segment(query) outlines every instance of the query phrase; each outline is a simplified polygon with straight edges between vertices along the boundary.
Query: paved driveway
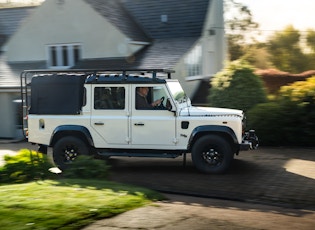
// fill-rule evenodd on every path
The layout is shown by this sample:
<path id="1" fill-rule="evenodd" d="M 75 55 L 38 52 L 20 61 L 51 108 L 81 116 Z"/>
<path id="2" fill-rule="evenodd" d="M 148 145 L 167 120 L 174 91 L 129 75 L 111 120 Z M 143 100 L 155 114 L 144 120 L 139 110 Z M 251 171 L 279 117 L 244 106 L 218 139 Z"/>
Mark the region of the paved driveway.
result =
<path id="1" fill-rule="evenodd" d="M 273 204 L 294 208 L 315 208 L 315 149 L 291 148 L 267 148 L 263 147 L 255 151 L 242 152 L 236 158 L 231 168 L 226 174 L 220 175 L 207 175 L 197 172 L 193 166 L 189 154 L 187 157 L 187 167 L 182 167 L 182 158 L 174 159 L 153 159 L 131 158 L 111 158 L 112 172 L 111 176 L 112 180 L 143 186 L 166 192 L 176 192 L 180 194 L 197 195 L 204 197 L 208 197 Z"/>

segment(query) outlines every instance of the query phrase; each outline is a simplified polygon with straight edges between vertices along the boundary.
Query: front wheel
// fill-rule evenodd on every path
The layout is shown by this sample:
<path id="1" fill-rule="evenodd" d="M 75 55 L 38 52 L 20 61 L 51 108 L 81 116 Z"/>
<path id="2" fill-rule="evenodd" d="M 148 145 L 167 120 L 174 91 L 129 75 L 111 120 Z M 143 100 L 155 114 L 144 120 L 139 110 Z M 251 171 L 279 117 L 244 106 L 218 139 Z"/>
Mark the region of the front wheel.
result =
<path id="1" fill-rule="evenodd" d="M 66 169 L 68 165 L 72 163 L 79 155 L 88 155 L 89 153 L 89 149 L 85 142 L 83 141 L 79 138 L 70 136 L 66 136 L 57 141 L 53 148 L 53 158 L 54 162 L 57 166 L 59 168 L 62 170 Z"/>
<path id="2" fill-rule="evenodd" d="M 208 173 L 217 174 L 223 173 L 227 170 L 230 165 L 233 158 L 233 153 L 230 145 L 228 141 L 223 138 L 219 136 L 213 135 L 207 135 L 202 137 L 201 137 L 194 143 L 191 154 L 193 163 L 198 170 L 204 173 Z"/>

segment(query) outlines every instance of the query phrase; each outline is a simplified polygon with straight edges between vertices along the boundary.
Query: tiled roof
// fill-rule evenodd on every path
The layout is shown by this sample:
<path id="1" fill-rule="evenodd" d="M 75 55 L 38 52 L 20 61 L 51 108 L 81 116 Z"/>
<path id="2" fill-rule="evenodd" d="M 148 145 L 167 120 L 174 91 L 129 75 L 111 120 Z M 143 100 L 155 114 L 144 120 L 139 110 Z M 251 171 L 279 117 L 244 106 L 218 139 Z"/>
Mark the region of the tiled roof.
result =
<path id="1" fill-rule="evenodd" d="M 194 37 L 181 37 L 179 38 L 156 39 L 153 44 L 149 46 L 135 57 L 138 58 L 137 68 L 174 68 L 175 65 L 184 54 L 191 48 L 198 38 Z"/>
<path id="2" fill-rule="evenodd" d="M 0 9 L 0 35 L 1 37 L 0 42 L 0 46 L 2 46 L 6 38 L 13 34 L 18 28 L 23 20 L 31 13 L 35 10 L 36 7 L 19 7 L 17 8 L 8 8 Z"/>
<path id="3" fill-rule="evenodd" d="M 131 36 L 135 41 L 149 41 L 147 35 L 149 35 L 151 39 L 200 36 L 201 34 L 210 0 L 106 0 L 106 5 L 103 0 L 84 0 L 88 3 L 98 12 L 104 17 L 105 17 L 127 35 Z M 162 16 L 166 21 L 164 22 L 160 21 Z"/>
<path id="4" fill-rule="evenodd" d="M 133 56 L 128 58 L 116 58 L 96 59 L 84 60 L 77 64 L 74 68 L 77 69 L 85 69 L 94 68 L 98 69 L 103 68 L 109 69 L 108 68 L 116 69 L 125 68 L 164 68 L 171 69 L 187 51 L 196 42 L 197 38 L 193 37 L 194 38 L 181 38 L 163 39 L 159 39 L 155 40 L 152 44 Z"/>
<path id="5" fill-rule="evenodd" d="M 30 69 L 42 69 L 46 68 L 46 66 L 45 62 L 34 62 L 26 63 L 28 62 L 21 63 L 9 64 L 6 59 L 5 55 L 0 53 L 0 89 L 3 88 L 19 88 L 20 84 L 20 75 L 23 70 Z"/>
<path id="6" fill-rule="evenodd" d="M 210 0 L 122 0 L 126 8 L 137 21 L 152 38 L 167 38 L 200 36 L 201 34 Z M 160 20 L 162 16 L 166 21 L 165 23 Z"/>
<path id="7" fill-rule="evenodd" d="M 131 15 L 127 12 L 119 0 L 84 0 L 88 3 L 100 14 L 108 20 L 119 29 L 128 36 L 129 36 L 135 41 L 140 41 L 147 42 L 150 40 L 149 39 L 142 29 L 135 21 Z"/>

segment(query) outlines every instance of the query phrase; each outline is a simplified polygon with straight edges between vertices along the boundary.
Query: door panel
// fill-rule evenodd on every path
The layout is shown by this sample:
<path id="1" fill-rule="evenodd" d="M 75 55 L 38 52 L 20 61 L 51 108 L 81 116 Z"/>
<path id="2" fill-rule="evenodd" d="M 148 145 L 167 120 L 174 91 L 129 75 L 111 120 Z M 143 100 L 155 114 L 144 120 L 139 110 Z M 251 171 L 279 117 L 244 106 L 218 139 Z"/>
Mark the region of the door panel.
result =
<path id="1" fill-rule="evenodd" d="M 125 145 L 129 144 L 129 121 L 128 110 L 126 107 L 127 103 L 127 88 L 125 87 L 111 85 L 110 87 L 98 86 L 93 86 L 93 106 L 91 120 L 91 125 L 99 135 L 102 138 L 97 142 L 99 143 L 95 143 L 96 147 L 108 147 L 108 145 L 113 144 Z"/>
<path id="2" fill-rule="evenodd" d="M 176 143 L 175 139 L 176 135 L 175 118 L 174 113 L 169 111 L 166 109 L 162 110 L 158 109 L 136 109 L 136 96 L 137 90 L 140 86 L 132 86 L 132 96 L 133 100 L 131 122 L 130 126 L 131 134 L 131 143 L 134 145 L 140 145 L 144 148 L 150 148 L 150 146 L 160 145 L 161 149 L 162 149 L 168 146 L 174 146 Z M 164 106 L 169 95 L 164 85 L 156 86 L 152 86 L 144 85 L 144 87 L 149 87 L 147 101 L 151 103 L 160 98 L 165 97 Z"/>
<path id="3" fill-rule="evenodd" d="M 131 123 L 132 126 L 131 129 L 132 144 L 145 146 L 148 145 L 154 145 L 173 146 L 175 145 L 174 141 L 175 135 L 175 120 L 174 116 L 171 112 L 167 111 L 145 111 L 145 116 L 141 115 L 137 116 L 132 116 Z"/>

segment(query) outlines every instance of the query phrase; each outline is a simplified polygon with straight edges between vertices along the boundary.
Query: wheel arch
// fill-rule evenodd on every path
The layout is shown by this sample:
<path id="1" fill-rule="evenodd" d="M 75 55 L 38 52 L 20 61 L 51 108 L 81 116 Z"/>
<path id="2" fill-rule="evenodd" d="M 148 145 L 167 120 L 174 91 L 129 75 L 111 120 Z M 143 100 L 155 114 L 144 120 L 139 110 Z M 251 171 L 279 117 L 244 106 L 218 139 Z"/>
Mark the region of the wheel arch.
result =
<path id="1" fill-rule="evenodd" d="M 84 141 L 85 142 L 90 146 L 94 147 L 94 143 L 91 135 L 89 131 L 86 127 L 77 125 L 64 125 L 56 127 L 52 134 L 50 142 L 50 146 L 54 146 L 55 143 L 61 138 L 65 136 L 72 136 L 77 137 Z"/>
<path id="2" fill-rule="evenodd" d="M 237 138 L 234 132 L 231 128 L 226 126 L 212 125 L 206 125 L 204 126 L 199 126 L 195 128 L 194 128 L 189 139 L 188 145 L 187 147 L 188 151 L 191 151 L 192 147 L 196 141 L 197 140 L 202 136 L 212 134 L 220 136 L 227 140 L 231 145 L 232 150 L 237 153 L 239 146 L 238 148 L 239 144 Z"/>

